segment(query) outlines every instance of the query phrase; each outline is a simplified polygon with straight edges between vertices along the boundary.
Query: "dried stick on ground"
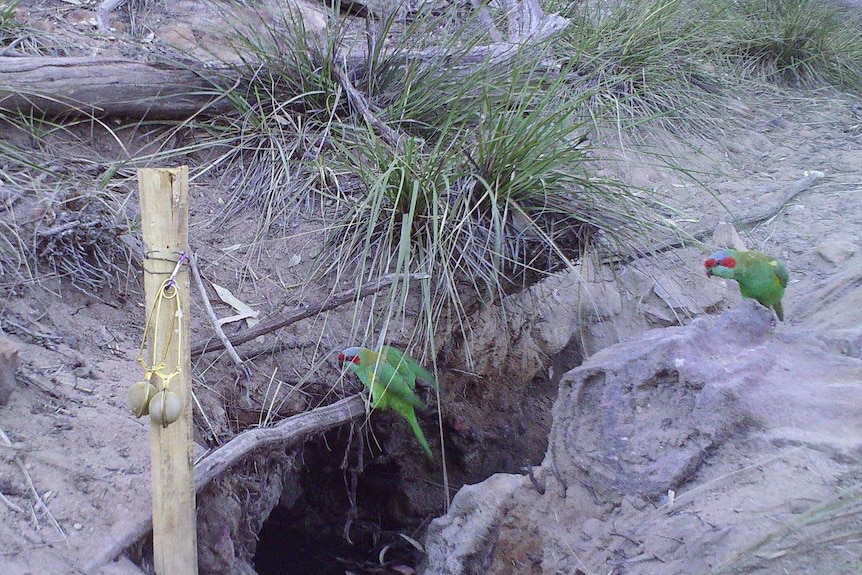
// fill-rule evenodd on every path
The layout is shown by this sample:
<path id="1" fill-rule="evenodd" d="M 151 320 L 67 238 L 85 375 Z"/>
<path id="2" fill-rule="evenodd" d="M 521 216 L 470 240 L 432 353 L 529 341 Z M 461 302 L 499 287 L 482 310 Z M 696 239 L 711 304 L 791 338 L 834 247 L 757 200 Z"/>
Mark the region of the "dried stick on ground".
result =
<path id="1" fill-rule="evenodd" d="M 776 215 L 794 198 L 811 187 L 814 183 L 825 176 L 824 172 L 814 171 L 806 171 L 803 178 L 786 185 L 786 190 L 779 200 L 732 219 L 732 223 L 738 228 L 751 227 L 761 222 L 768 220 Z M 663 240 L 630 254 L 625 254 L 609 258 L 609 261 L 632 261 L 644 255 L 652 255 L 688 245 L 698 245 L 700 241 L 712 234 L 715 228 L 715 224 L 708 224 L 687 233 L 682 237 L 675 237 Z"/>
<path id="2" fill-rule="evenodd" d="M 393 283 L 394 281 L 402 279 L 423 280 L 430 278 L 429 274 L 419 273 L 411 274 L 392 274 L 384 276 L 357 289 L 353 289 L 338 293 L 318 304 L 294 313 L 285 314 L 265 320 L 253 327 L 239 332 L 229 337 L 230 344 L 239 345 L 307 318 L 377 292 Z M 224 345 L 220 342 L 211 340 L 206 342 L 200 342 L 192 346 L 191 351 L 192 357 L 196 357 L 208 352 L 224 349 Z"/>
<path id="3" fill-rule="evenodd" d="M 243 361 L 239 356 L 222 328 L 215 313 L 209 298 L 198 267 L 196 254 L 192 253 L 189 259 L 189 263 L 194 280 L 198 287 L 207 315 L 214 330 L 223 347 L 227 350 L 228 354 L 237 366 L 241 368 L 247 377 L 249 377 L 249 372 Z"/>
<path id="4" fill-rule="evenodd" d="M 402 151 L 402 138 L 407 136 L 403 133 L 392 128 L 373 113 L 370 104 L 363 94 L 354 86 L 345 70 L 341 68 L 338 63 L 334 63 L 331 70 L 336 79 L 346 93 L 348 101 L 352 107 L 359 111 L 364 120 L 371 125 L 379 137 L 388 145 L 394 149 Z"/>
<path id="5" fill-rule="evenodd" d="M 125 2 L 125 0 L 103 0 L 96 8 L 97 23 L 99 28 L 99 31 L 103 33 L 110 33 L 109 13 Z"/>
<path id="6" fill-rule="evenodd" d="M 226 96 L 214 87 L 217 83 L 226 86 L 240 82 L 237 71 L 227 64 L 214 70 L 201 64 L 196 66 L 149 63 L 127 60 L 83 57 L 4 57 L 0 50 L 0 110 L 26 114 L 34 110 L 50 115 L 115 115 L 132 118 L 167 119 L 185 119 L 233 112 Z M 570 21 L 556 14 L 543 14 L 538 0 L 504 0 L 508 37 L 485 45 L 474 46 L 463 53 L 448 54 L 449 47 L 435 47 L 424 50 L 386 55 L 402 66 L 417 61 L 437 62 L 446 59 L 448 74 L 462 74 L 472 72 L 474 64 L 482 62 L 505 65 L 512 61 L 523 47 L 540 44 L 566 27 Z M 109 13 L 125 0 L 103 0 L 96 9 L 100 27 L 103 32 L 108 28 Z M 364 55 L 349 55 L 342 64 L 341 74 L 367 65 Z M 489 28 L 492 39 L 506 35 Z M 486 10 L 480 10 L 480 18 L 488 24 Z M 253 55 L 243 54 L 244 59 L 253 60 Z"/>
<path id="7" fill-rule="evenodd" d="M 295 444 L 313 435 L 339 426 L 365 416 L 365 401 L 362 396 L 356 395 L 341 400 L 330 405 L 322 407 L 288 418 L 271 427 L 250 429 L 238 435 L 195 465 L 195 488 L 198 493 L 212 481 L 256 450 L 277 445 L 281 448 Z M 149 514 L 144 518 L 140 519 L 116 537 L 110 545 L 95 556 L 83 569 L 87 572 L 93 571 L 113 560 L 127 548 L 149 533 L 152 528 L 152 518 Z"/>
<path id="8" fill-rule="evenodd" d="M 66 534 L 56 519 L 39 493 L 33 481 L 30 473 L 19 453 L 15 453 L 14 459 L 24 476 L 36 503 L 33 507 L 34 511 L 43 510 L 49 521 L 55 529 L 62 537 L 68 547 L 72 547 Z M 12 443 L 4 431 L 0 428 L 0 443 L 8 447 L 13 447 Z"/>

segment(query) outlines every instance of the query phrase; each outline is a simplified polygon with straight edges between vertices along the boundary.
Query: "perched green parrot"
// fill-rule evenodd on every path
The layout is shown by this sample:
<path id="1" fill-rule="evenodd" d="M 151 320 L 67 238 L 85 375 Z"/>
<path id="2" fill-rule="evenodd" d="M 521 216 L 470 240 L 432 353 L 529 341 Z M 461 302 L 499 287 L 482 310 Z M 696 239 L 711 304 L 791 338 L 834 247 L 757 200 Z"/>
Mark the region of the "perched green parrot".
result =
<path id="1" fill-rule="evenodd" d="M 789 280 L 789 274 L 784 264 L 772 257 L 757 251 L 739 251 L 731 249 L 723 249 L 715 252 L 706 259 L 705 264 L 707 276 L 716 276 L 737 281 L 741 295 L 746 298 L 754 299 L 766 307 L 774 309 L 779 320 L 784 322 L 784 316 L 781 300 Z"/>
<path id="2" fill-rule="evenodd" d="M 437 385 L 432 374 L 412 358 L 395 348 L 384 345 L 379 353 L 367 348 L 357 347 L 347 348 L 338 355 L 339 362 L 351 370 L 371 392 L 371 404 L 374 409 L 393 409 L 406 419 L 428 457 L 433 460 L 433 453 L 417 420 L 414 409 L 425 409 L 426 405 L 415 392 L 416 379 L 425 380 L 436 389 Z"/>

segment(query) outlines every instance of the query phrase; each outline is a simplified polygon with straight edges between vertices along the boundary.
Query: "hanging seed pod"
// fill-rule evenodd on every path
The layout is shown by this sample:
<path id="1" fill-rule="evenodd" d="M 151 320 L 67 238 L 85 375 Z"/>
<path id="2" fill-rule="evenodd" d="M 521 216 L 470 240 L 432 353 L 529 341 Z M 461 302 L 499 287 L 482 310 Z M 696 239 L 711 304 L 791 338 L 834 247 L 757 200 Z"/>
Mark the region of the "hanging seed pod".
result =
<path id="1" fill-rule="evenodd" d="M 140 417 L 149 414 L 149 402 L 157 392 L 156 387 L 147 381 L 143 380 L 137 382 L 130 386 L 127 392 L 127 407 L 134 413 L 136 417 Z"/>
<path id="2" fill-rule="evenodd" d="M 174 392 L 167 390 L 159 391 L 150 401 L 149 406 L 149 413 L 151 420 L 165 427 L 179 419 L 182 409 L 182 403 L 180 397 Z"/>

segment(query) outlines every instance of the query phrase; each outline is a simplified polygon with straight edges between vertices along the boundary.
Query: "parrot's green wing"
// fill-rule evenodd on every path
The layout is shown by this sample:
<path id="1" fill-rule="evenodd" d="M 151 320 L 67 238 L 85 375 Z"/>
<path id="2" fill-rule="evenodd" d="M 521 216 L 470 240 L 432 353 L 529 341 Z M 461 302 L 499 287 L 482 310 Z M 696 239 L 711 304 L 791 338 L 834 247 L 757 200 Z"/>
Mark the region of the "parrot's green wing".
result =
<path id="1" fill-rule="evenodd" d="M 789 283 L 789 273 L 787 269 L 784 264 L 776 260 L 776 273 L 779 279 L 779 281 L 782 287 L 786 288 Z"/>
<path id="2" fill-rule="evenodd" d="M 376 403 L 374 395 L 374 383 L 375 381 L 373 368 L 370 368 L 364 365 L 349 364 L 347 367 L 351 371 L 358 377 L 365 387 L 372 391 L 372 403 Z"/>
<path id="3" fill-rule="evenodd" d="M 389 407 L 395 398 L 419 409 L 426 409 L 426 404 L 414 392 L 392 366 L 382 360 L 376 364 L 369 362 L 365 364 L 352 367 L 353 371 L 372 393 L 372 408 L 384 408 Z"/>
<path id="4" fill-rule="evenodd" d="M 408 385 L 415 389 L 415 380 L 420 379 L 425 381 L 435 389 L 437 389 L 437 383 L 432 373 L 419 364 L 415 359 L 396 348 L 389 346 L 383 346 L 381 349 L 381 354 L 390 365 L 394 366 L 399 373 L 407 380 Z"/>

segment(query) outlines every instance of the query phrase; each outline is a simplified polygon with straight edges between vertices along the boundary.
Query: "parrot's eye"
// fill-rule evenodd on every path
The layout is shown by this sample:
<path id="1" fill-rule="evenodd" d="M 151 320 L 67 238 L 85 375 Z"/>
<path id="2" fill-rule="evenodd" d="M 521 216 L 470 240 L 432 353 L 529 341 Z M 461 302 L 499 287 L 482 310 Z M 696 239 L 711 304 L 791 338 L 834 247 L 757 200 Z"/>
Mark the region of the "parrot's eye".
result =
<path id="1" fill-rule="evenodd" d="M 736 265 L 736 260 L 732 257 L 727 257 L 723 259 L 722 259 L 720 263 L 721 266 L 729 268 L 734 268 Z"/>

